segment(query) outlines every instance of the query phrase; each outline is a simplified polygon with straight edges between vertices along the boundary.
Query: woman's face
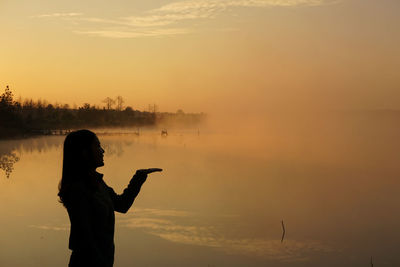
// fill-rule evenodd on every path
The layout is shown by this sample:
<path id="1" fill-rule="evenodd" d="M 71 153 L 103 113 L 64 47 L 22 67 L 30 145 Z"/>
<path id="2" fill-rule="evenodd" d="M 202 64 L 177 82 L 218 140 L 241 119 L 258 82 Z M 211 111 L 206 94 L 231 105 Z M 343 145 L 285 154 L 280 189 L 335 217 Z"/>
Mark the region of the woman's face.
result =
<path id="1" fill-rule="evenodd" d="M 103 156 L 105 151 L 104 150 L 101 146 L 99 139 L 96 136 L 91 147 L 92 152 L 93 160 L 94 167 L 99 167 L 104 166 L 104 161 Z"/>

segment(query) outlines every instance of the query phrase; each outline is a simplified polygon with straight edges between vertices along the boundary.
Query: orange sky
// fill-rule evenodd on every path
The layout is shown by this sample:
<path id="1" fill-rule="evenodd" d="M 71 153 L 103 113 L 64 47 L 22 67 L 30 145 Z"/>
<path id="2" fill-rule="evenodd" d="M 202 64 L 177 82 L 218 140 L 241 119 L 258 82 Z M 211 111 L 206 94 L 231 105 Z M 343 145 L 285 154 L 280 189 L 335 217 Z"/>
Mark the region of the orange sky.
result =
<path id="1" fill-rule="evenodd" d="M 400 108 L 400 24 L 400 1 L 396 0 L 208 0 L 186 1 L 112 1 L 100 0 L 78 1 L 42 0 L 36 1 L 0 0 L 0 87 L 10 86 L 17 96 L 80 105 L 85 102 L 102 106 L 104 97 L 124 96 L 125 104 L 143 110 L 151 103 L 156 103 L 161 111 L 175 111 L 179 109 L 189 112 L 258 112 L 267 108 L 279 109 L 296 108 Z"/>

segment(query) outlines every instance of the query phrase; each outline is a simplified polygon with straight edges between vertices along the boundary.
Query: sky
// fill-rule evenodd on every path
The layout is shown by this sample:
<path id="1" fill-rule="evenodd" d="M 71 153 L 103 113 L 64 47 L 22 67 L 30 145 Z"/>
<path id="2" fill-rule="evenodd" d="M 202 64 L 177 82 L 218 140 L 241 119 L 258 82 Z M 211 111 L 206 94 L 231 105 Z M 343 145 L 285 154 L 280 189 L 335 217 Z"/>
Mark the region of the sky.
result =
<path id="1" fill-rule="evenodd" d="M 222 113 L 226 112 L 255 113 L 270 109 L 400 109 L 400 1 L 396 0 L 201 0 L 194 1 L 166 0 L 141 1 L 123 0 L 68 0 L 0 0 L 0 90 L 9 85 L 16 97 L 42 99 L 52 102 L 81 105 L 87 103 L 103 106 L 102 100 L 108 97 L 123 96 L 126 105 L 143 111 L 150 104 L 156 104 L 160 111 L 174 112 L 179 109 L 190 112 Z"/>

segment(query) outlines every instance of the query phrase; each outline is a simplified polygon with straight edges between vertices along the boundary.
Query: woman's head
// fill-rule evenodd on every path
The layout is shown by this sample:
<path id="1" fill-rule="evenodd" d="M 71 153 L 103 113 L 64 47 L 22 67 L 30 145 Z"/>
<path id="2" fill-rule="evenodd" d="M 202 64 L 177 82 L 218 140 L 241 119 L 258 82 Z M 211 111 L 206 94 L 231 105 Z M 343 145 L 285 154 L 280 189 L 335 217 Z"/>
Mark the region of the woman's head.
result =
<path id="1" fill-rule="evenodd" d="M 62 177 L 59 188 L 59 196 L 63 202 L 63 196 L 72 182 L 85 176 L 84 174 L 99 167 L 104 165 L 103 156 L 104 150 L 101 148 L 100 143 L 95 133 L 88 130 L 80 130 L 69 133 L 65 139 L 64 143 L 63 156 Z"/>
<path id="2" fill-rule="evenodd" d="M 63 171 L 71 172 L 80 171 L 96 168 L 104 165 L 103 160 L 103 156 L 104 150 L 101 148 L 100 143 L 96 135 L 92 132 L 88 130 L 79 130 L 69 133 L 66 138 L 64 142 L 63 163 Z"/>

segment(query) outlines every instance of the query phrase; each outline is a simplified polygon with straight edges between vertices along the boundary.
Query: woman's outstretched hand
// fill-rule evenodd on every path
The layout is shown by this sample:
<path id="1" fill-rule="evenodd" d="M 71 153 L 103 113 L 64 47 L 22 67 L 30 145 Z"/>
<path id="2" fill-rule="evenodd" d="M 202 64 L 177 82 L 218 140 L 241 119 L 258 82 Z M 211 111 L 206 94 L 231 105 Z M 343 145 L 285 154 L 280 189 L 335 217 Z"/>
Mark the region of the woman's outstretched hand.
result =
<path id="1" fill-rule="evenodd" d="M 141 175 L 147 175 L 154 172 L 160 172 L 163 170 L 159 168 L 149 168 L 147 169 L 140 169 L 136 171 L 136 174 Z"/>
<path id="2" fill-rule="evenodd" d="M 163 170 L 159 168 L 150 168 L 148 169 L 141 169 L 137 170 L 135 175 L 134 176 L 134 180 L 142 184 L 146 181 L 147 175 L 154 172 L 160 172 Z"/>

